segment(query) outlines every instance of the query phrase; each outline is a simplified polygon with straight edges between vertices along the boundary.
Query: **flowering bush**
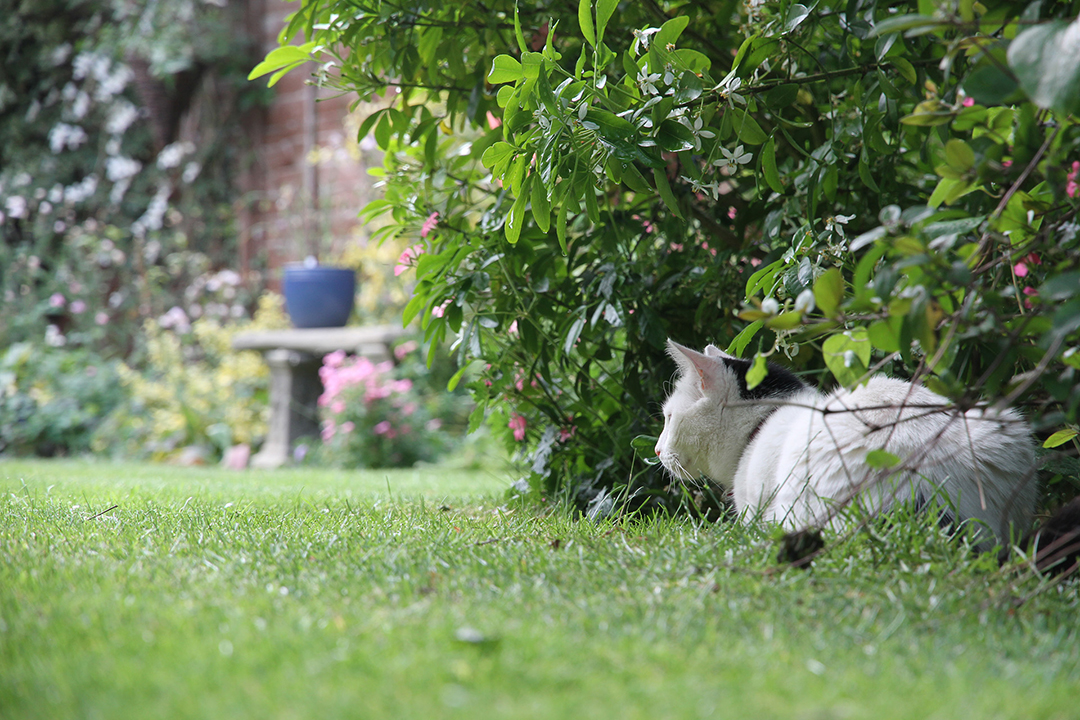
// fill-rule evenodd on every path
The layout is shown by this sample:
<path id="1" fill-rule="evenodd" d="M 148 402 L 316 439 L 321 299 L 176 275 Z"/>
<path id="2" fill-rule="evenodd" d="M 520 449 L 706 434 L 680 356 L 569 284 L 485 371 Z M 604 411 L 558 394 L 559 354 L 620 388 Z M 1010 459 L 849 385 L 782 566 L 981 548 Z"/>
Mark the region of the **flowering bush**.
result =
<path id="1" fill-rule="evenodd" d="M 165 311 L 192 279 L 234 260 L 238 235 L 232 226 L 236 174 L 243 140 L 236 114 L 263 93 L 241 84 L 245 44 L 235 31 L 240 9 L 196 0 L 164 0 L 147 5 L 119 0 L 43 0 L 16 4 L 0 15 L 0 47 L 5 47 L 5 71 L 0 79 L 0 302 L 0 345 L 23 341 L 60 346 L 88 345 L 107 355 L 128 357 L 142 321 Z M 180 119 L 198 116 L 199 135 L 194 140 L 182 136 Z"/>
<path id="2" fill-rule="evenodd" d="M 426 380 L 417 343 L 410 341 L 398 346 L 395 352 L 397 365 L 391 361 L 375 363 L 364 357 L 347 357 L 343 350 L 327 355 L 319 372 L 325 389 L 318 401 L 323 413 L 322 430 L 323 447 L 319 459 L 334 465 L 346 467 L 409 467 L 420 461 L 433 462 L 453 446 L 453 429 L 460 435 L 463 429 L 466 410 L 465 398 L 461 394 L 448 393 L 444 387 L 433 389 L 431 381 Z"/>
<path id="3" fill-rule="evenodd" d="M 675 369 L 663 350 L 667 336 L 699 347 L 710 341 L 754 361 L 748 383 L 761 382 L 768 358 L 789 364 L 812 382 L 852 385 L 873 368 L 920 381 L 965 406 L 984 396 L 1023 405 L 1041 436 L 1080 421 L 1080 164 L 1080 64 L 1074 51 L 1080 26 L 1072 4 L 846 0 L 807 4 L 759 2 L 636 3 L 590 0 L 554 5 L 527 1 L 422 5 L 377 4 L 359 11 L 349 0 L 311 0 L 292 15 L 282 41 L 302 35 L 325 83 L 363 98 L 396 93 L 363 123 L 385 150 L 385 198 L 370 204 L 364 215 L 390 217 L 386 232 L 416 242 L 399 264 L 416 272 L 416 291 L 405 311 L 435 343 L 455 337 L 459 364 L 487 365 L 470 387 L 492 428 L 530 451 L 533 488 L 585 496 L 599 487 L 628 483 L 659 490 L 668 480 L 635 455 L 634 436 L 657 433 L 664 388 Z M 266 58 L 266 73 L 301 66 L 292 49 Z"/>

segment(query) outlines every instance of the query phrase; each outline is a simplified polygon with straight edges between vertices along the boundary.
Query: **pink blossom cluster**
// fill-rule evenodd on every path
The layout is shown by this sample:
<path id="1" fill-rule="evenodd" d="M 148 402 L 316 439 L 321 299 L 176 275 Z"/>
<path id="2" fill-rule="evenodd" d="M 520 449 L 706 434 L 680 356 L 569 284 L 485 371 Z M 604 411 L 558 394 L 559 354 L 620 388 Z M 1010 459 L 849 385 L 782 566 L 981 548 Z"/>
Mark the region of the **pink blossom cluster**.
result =
<path id="1" fill-rule="evenodd" d="M 1080 161 L 1074 161 L 1071 167 L 1071 172 L 1067 174 L 1066 194 L 1071 198 L 1075 198 L 1080 197 L 1080 169 Z"/>
<path id="2" fill-rule="evenodd" d="M 345 391 L 358 386 L 363 389 L 363 402 L 367 405 L 400 394 L 408 393 L 412 388 L 412 381 L 408 379 L 394 380 L 391 375 L 394 363 L 387 361 L 376 364 L 365 357 L 347 357 L 344 351 L 339 350 L 325 356 L 319 373 L 324 389 L 318 400 L 319 406 L 328 408 L 333 415 L 338 416 L 346 410 Z M 349 421 L 339 424 L 332 418 L 325 421 L 322 430 L 323 441 L 329 441 L 339 432 L 347 434 L 355 430 L 355 423 Z M 398 432 L 406 434 L 412 430 L 407 424 L 395 431 L 388 420 L 384 420 L 375 425 L 374 430 L 377 435 L 397 436 Z M 406 417 L 416 411 L 415 403 L 403 401 L 396 404 Z"/>

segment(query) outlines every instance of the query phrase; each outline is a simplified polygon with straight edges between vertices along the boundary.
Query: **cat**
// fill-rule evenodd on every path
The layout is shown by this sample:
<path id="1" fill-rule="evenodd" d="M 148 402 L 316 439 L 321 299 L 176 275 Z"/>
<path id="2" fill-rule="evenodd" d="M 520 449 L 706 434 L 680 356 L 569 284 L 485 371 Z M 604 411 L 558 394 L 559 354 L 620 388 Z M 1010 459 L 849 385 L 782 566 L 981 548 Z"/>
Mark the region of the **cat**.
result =
<path id="1" fill-rule="evenodd" d="M 850 390 L 840 389 L 826 396 L 779 365 L 770 364 L 763 382 L 749 389 L 745 378 L 752 362 L 733 357 L 710 345 L 701 353 L 668 340 L 668 351 L 679 367 L 679 376 L 663 407 L 664 425 L 654 451 L 665 469 L 680 482 L 706 477 L 729 494 L 742 518 L 758 517 L 791 531 L 844 526 L 839 512 L 853 502 L 872 514 L 885 512 L 899 502 L 911 501 L 922 507 L 936 502 L 951 525 L 975 521 L 980 549 L 1009 544 L 1012 533 L 1029 529 L 1036 499 L 1034 440 L 1026 421 L 1013 410 L 979 406 L 963 412 L 948 400 L 920 385 L 878 375 Z M 883 469 L 894 458 L 900 461 Z"/>

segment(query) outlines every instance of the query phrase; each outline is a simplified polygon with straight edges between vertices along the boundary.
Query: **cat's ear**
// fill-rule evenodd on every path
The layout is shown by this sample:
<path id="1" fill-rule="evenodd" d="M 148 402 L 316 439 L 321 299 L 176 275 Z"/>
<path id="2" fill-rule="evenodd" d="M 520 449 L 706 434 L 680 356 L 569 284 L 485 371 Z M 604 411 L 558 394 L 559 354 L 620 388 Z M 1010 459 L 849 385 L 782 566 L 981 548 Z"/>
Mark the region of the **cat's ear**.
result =
<path id="1" fill-rule="evenodd" d="M 670 355 L 679 366 L 681 376 L 697 376 L 700 382 L 701 390 L 707 395 L 727 395 L 730 382 L 730 371 L 719 357 L 712 357 L 685 347 L 669 339 L 668 344 L 668 350 Z"/>
<path id="2" fill-rule="evenodd" d="M 711 344 L 708 344 L 704 350 L 704 354 L 709 357 L 733 359 L 735 357 L 728 354 Z"/>

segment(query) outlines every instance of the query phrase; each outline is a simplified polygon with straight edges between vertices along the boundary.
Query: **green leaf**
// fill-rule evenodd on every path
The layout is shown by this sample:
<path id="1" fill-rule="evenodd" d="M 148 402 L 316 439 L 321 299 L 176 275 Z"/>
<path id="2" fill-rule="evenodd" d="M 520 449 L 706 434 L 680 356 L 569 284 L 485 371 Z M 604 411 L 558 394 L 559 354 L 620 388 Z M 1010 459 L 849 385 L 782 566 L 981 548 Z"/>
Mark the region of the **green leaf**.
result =
<path id="1" fill-rule="evenodd" d="M 773 330 L 789 330 L 799 326 L 802 320 L 802 311 L 788 311 L 765 321 L 765 326 Z"/>
<path id="2" fill-rule="evenodd" d="M 863 327 L 829 336 L 824 342 L 822 348 L 826 365 L 840 384 L 846 387 L 854 386 L 865 374 L 871 357 L 871 345 L 867 331 Z"/>
<path id="3" fill-rule="evenodd" d="M 514 28 L 515 36 L 519 49 L 519 53 L 524 53 L 530 49 L 524 37 L 520 20 L 518 2 L 515 0 L 514 13 Z"/>
<path id="4" fill-rule="evenodd" d="M 1045 301 L 1051 301 L 1066 300 L 1080 293 L 1080 272 L 1074 271 L 1055 276 L 1047 280 L 1039 289 L 1039 297 Z"/>
<path id="5" fill-rule="evenodd" d="M 1073 428 L 1067 428 L 1058 431 L 1051 435 L 1042 445 L 1043 448 L 1054 448 L 1059 446 L 1080 435 L 1080 431 Z"/>
<path id="6" fill-rule="evenodd" d="M 797 3 L 791 5 L 788 10 L 784 19 L 784 34 L 789 33 L 795 30 L 808 16 L 811 11 L 803 5 Z"/>
<path id="7" fill-rule="evenodd" d="M 557 214 L 556 229 L 558 241 L 563 255 L 567 255 L 567 215 L 568 209 L 565 201 L 561 204 Z"/>
<path id="8" fill-rule="evenodd" d="M 521 62 L 509 55 L 501 54 L 492 59 L 492 65 L 487 77 L 488 82 L 494 85 L 509 82 L 515 82 L 523 77 L 523 72 Z"/>
<path id="9" fill-rule="evenodd" d="M 889 58 L 889 63 L 894 66 L 904 79 L 913 85 L 917 83 L 917 74 L 912 64 L 904 58 L 896 56 Z"/>
<path id="10" fill-rule="evenodd" d="M 579 24 L 582 35 L 591 46 L 595 47 L 597 45 L 592 12 L 591 0 L 579 0 L 578 9 L 578 16 Z"/>
<path id="11" fill-rule="evenodd" d="M 772 109 L 779 109 L 791 105 L 797 99 L 798 95 L 799 86 L 793 83 L 789 83 L 774 87 L 767 91 L 764 98 L 767 106 Z"/>
<path id="12" fill-rule="evenodd" d="M 608 22 L 618 6 L 619 0 L 598 0 L 596 8 L 596 37 L 597 43 L 602 43 L 604 34 Z"/>
<path id="13" fill-rule="evenodd" d="M 875 24 L 869 37 L 876 37 L 890 33 L 903 32 L 915 29 L 933 28 L 945 24 L 940 20 L 931 16 L 916 14 L 911 14 L 892 17 Z"/>
<path id="14" fill-rule="evenodd" d="M 781 194 L 785 191 L 778 170 L 775 157 L 775 142 L 773 138 L 769 138 L 762 149 L 761 156 L 761 166 L 767 185 L 775 192 Z"/>
<path id="15" fill-rule="evenodd" d="M 547 234 L 550 228 L 550 204 L 548 200 L 546 189 L 543 183 L 535 180 L 532 184 L 532 214 L 537 225 L 543 233 Z"/>
<path id="16" fill-rule="evenodd" d="M 663 121 L 657 129 L 656 136 L 657 143 L 667 152 L 680 152 L 694 148 L 694 135 L 692 131 L 681 123 L 671 119 Z"/>
<path id="17" fill-rule="evenodd" d="M 511 145 L 502 141 L 498 141 L 485 150 L 480 160 L 485 168 L 493 169 L 501 163 L 509 161 L 514 151 Z"/>
<path id="18" fill-rule="evenodd" d="M 313 59 L 310 53 L 316 47 L 316 42 L 309 42 L 299 46 L 288 45 L 276 48 L 268 53 L 265 59 L 254 67 L 249 74 L 247 79 L 251 80 L 270 73 L 274 73 L 267 85 L 272 86 L 287 72 Z"/>
<path id="19" fill-rule="evenodd" d="M 741 357 L 745 348 L 757 333 L 763 326 L 763 320 L 755 320 L 738 333 L 728 346 L 726 352 L 737 357 Z"/>
<path id="20" fill-rule="evenodd" d="M 750 369 L 746 373 L 745 378 L 747 389 L 751 390 L 758 386 L 765 378 L 768 374 L 766 357 L 760 354 L 756 354 Z"/>
<path id="21" fill-rule="evenodd" d="M 963 81 L 962 85 L 964 92 L 980 105 L 993 106 L 1005 104 L 1014 96 L 1019 96 L 1019 85 L 1015 77 L 997 63 L 988 61 L 974 69 Z"/>
<path id="22" fill-rule="evenodd" d="M 604 110 L 594 109 L 590 109 L 586 114 L 585 120 L 595 123 L 599 128 L 602 135 L 619 138 L 626 138 L 634 135 L 637 129 L 631 122 L 612 113 Z"/>
<path id="23" fill-rule="evenodd" d="M 522 193 L 516 200 L 507 216 L 504 228 L 505 235 L 507 240 L 510 244 L 517 244 L 522 227 L 526 202 L 527 201 L 526 194 Z"/>
<path id="24" fill-rule="evenodd" d="M 732 113 L 732 125 L 739 138 L 745 143 L 752 145 L 759 145 L 765 142 L 768 138 L 758 123 L 747 111 L 740 108 L 733 108 L 728 111 Z"/>
<path id="25" fill-rule="evenodd" d="M 669 181 L 667 177 L 665 168 L 654 168 L 653 173 L 654 182 L 663 202 L 671 212 L 679 218 L 683 217 L 677 201 L 672 191 Z"/>
<path id="26" fill-rule="evenodd" d="M 1009 65 L 1015 73 L 1021 87 L 1036 105 L 1066 114 L 1080 114 L 1080 17 L 1071 22 L 1058 20 L 1026 29 L 1013 40 L 1009 47 L 1007 55 Z"/>
<path id="27" fill-rule="evenodd" d="M 893 467 L 900 463 L 900 458 L 896 455 L 882 449 L 876 449 L 868 452 L 865 461 L 870 468 L 879 469 L 884 469 Z"/>
<path id="28" fill-rule="evenodd" d="M 886 352 L 898 352 L 900 348 L 899 334 L 893 326 L 890 320 L 878 320 L 871 324 L 868 329 L 868 336 L 873 347 Z M 902 323 L 902 318 L 897 319 Z"/>
<path id="29" fill-rule="evenodd" d="M 827 270 L 819 276 L 814 284 L 813 293 L 816 305 L 827 318 L 835 315 L 843 298 L 844 292 L 844 283 L 842 275 L 839 269 L 834 267 Z"/>
<path id="30" fill-rule="evenodd" d="M 953 138 L 948 141 L 945 146 L 945 153 L 947 162 L 950 167 L 960 173 L 965 173 L 973 167 L 975 162 L 975 156 L 974 152 L 968 144 L 961 139 Z"/>
<path id="31" fill-rule="evenodd" d="M 563 350 L 565 355 L 570 355 L 574 348 L 586 323 L 586 318 L 582 310 L 577 318 L 572 324 L 564 341 Z"/>
<path id="32" fill-rule="evenodd" d="M 875 192 L 881 192 L 870 171 L 865 152 L 860 157 L 858 165 L 858 173 L 861 181 L 871 190 Z"/>
<path id="33" fill-rule="evenodd" d="M 447 389 L 450 393 L 454 391 L 465 373 L 469 368 L 469 364 L 463 364 L 461 368 L 450 378 L 447 385 Z"/>

